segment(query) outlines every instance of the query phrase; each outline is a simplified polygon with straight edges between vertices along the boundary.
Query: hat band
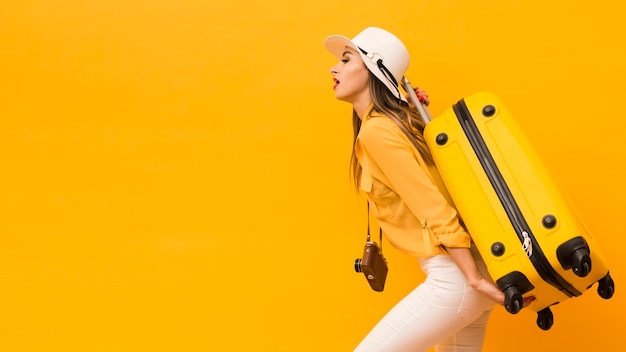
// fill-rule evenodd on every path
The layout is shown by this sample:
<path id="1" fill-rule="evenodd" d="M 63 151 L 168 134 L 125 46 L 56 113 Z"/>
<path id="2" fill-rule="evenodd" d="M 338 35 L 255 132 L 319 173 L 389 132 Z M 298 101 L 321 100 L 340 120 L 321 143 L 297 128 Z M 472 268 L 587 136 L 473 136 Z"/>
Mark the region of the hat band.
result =
<path id="1" fill-rule="evenodd" d="M 383 64 L 383 61 L 380 57 L 376 62 L 376 63 L 378 67 L 386 78 L 390 81 L 398 93 L 398 96 L 400 100 L 401 98 L 401 94 L 397 80 L 395 79 L 393 75 L 387 67 Z M 357 46 L 358 49 L 365 55 L 370 59 L 374 59 L 373 55 L 370 55 L 368 52 Z"/>

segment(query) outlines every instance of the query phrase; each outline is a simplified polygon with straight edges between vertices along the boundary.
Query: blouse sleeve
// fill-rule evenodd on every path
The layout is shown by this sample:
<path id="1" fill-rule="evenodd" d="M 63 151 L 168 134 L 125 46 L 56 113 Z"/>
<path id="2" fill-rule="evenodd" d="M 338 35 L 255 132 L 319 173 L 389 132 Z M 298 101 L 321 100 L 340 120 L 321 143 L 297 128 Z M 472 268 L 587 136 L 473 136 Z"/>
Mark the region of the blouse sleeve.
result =
<path id="1" fill-rule="evenodd" d="M 414 153 L 416 153 L 414 146 L 395 124 L 390 124 L 388 118 L 382 117 L 374 117 L 364 125 L 359 134 L 359 139 L 362 150 L 371 162 L 375 164 L 389 182 L 388 187 L 395 191 L 422 225 L 429 228 L 444 247 L 470 247 L 470 240 L 469 235 L 460 224 L 456 210 L 451 206 L 430 177 L 425 166 L 421 166 Z"/>

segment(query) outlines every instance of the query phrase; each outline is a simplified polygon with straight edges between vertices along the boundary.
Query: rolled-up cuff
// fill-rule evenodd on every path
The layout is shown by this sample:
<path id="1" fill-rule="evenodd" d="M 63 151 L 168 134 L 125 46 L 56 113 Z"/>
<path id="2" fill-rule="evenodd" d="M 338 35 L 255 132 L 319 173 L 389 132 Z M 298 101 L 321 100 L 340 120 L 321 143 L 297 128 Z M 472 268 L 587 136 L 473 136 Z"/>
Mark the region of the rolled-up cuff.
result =
<path id="1" fill-rule="evenodd" d="M 460 233 L 442 234 L 437 235 L 438 240 L 444 247 L 455 248 L 470 248 L 471 244 L 471 239 L 468 233 L 464 232 L 458 232 Z"/>

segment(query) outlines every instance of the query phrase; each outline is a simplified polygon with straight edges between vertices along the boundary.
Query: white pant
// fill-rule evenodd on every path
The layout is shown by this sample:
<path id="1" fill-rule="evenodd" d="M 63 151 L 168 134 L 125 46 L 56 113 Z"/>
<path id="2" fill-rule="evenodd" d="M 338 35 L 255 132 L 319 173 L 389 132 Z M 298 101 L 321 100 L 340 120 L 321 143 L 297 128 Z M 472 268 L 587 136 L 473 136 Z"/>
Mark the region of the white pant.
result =
<path id="1" fill-rule="evenodd" d="M 481 351 L 488 319 L 494 303 L 482 294 L 472 289 L 462 273 L 448 255 L 439 255 L 434 257 L 420 260 L 420 265 L 427 276 L 426 280 L 395 306 L 374 328 L 356 348 L 354 352 L 373 351 L 415 352 L 426 351 L 434 346 L 437 352 L 476 352 Z M 488 277 L 482 260 L 476 260 L 484 276 Z"/>

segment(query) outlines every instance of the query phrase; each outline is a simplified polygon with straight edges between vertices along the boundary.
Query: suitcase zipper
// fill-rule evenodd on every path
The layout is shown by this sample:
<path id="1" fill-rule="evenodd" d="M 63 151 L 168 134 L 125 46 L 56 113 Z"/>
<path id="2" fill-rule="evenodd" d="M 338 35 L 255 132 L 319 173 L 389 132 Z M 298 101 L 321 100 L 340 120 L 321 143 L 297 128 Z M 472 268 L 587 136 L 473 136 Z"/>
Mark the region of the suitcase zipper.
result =
<path id="1" fill-rule="evenodd" d="M 515 231 L 527 255 L 540 277 L 545 281 L 558 289 L 570 297 L 583 295 L 560 275 L 556 271 L 549 262 L 538 243 L 497 166 L 490 153 L 470 113 L 464 100 L 461 100 L 452 107 L 461 125 L 493 188 L 502 204 Z"/>

